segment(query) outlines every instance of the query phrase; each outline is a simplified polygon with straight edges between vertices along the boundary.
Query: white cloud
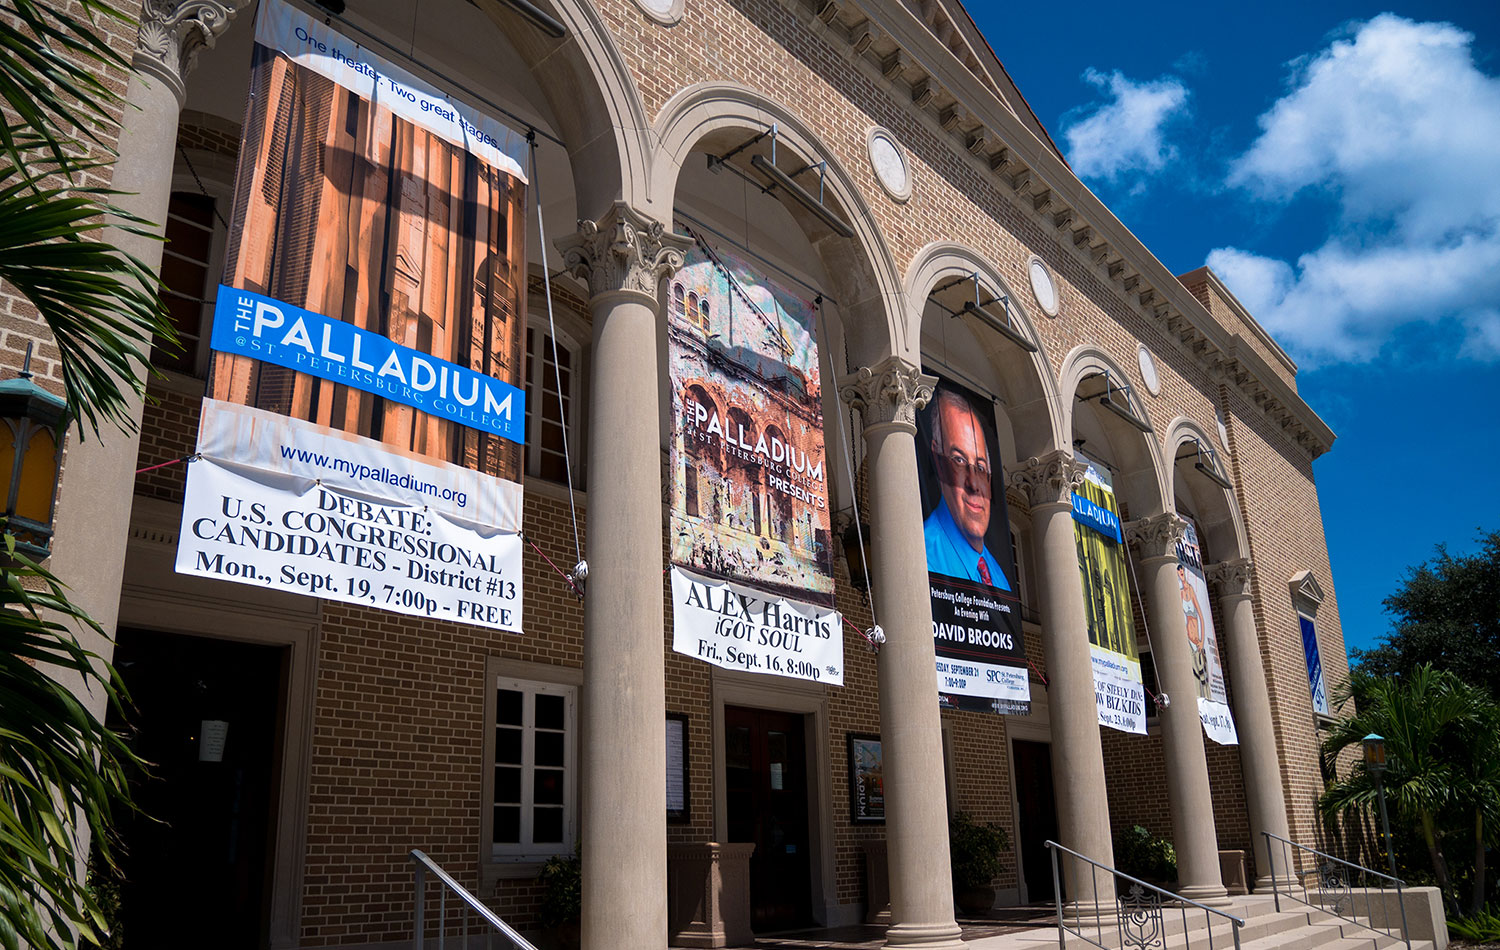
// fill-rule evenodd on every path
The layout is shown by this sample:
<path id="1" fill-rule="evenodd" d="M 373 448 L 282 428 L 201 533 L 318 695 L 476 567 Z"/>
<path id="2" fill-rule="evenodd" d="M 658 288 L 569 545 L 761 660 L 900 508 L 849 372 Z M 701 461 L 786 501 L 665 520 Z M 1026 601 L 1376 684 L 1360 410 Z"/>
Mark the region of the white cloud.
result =
<path id="1" fill-rule="evenodd" d="M 1155 173 L 1176 156 L 1178 150 L 1165 142 L 1163 129 L 1171 119 L 1188 114 L 1189 92 L 1180 80 L 1171 76 L 1139 83 L 1131 80 L 1118 71 L 1107 74 L 1091 68 L 1084 73 L 1083 78 L 1108 94 L 1109 99 L 1084 117 L 1064 128 L 1069 161 L 1078 175 L 1112 181 L 1130 173 Z"/>
<path id="2" fill-rule="evenodd" d="M 1493 308 L 1500 297 L 1500 80 L 1477 69 L 1471 51 L 1472 36 L 1449 24 L 1420 23 L 1383 13 L 1296 65 L 1291 89 L 1260 118 L 1261 135 L 1231 166 L 1228 182 L 1268 201 L 1287 201 L 1305 189 L 1333 198 L 1339 214 L 1323 244 L 1290 264 L 1231 248 L 1213 250 L 1208 262 L 1256 315 L 1306 363 L 1372 360 L 1400 328 L 1454 320 L 1468 334 L 1459 351 L 1470 358 L 1500 358 L 1500 321 Z"/>

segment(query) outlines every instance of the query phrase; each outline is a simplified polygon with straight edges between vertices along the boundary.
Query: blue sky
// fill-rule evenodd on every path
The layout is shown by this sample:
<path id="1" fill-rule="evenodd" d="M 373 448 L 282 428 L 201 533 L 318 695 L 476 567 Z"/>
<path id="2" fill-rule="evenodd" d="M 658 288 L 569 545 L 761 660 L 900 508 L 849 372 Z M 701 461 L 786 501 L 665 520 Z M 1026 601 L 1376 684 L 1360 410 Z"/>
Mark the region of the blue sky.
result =
<path id="1" fill-rule="evenodd" d="M 1175 274 L 1209 264 L 1298 361 L 1300 393 L 1340 437 L 1315 467 L 1345 638 L 1350 646 L 1369 646 L 1391 627 L 1380 601 L 1441 542 L 1457 554 L 1473 551 L 1478 530 L 1500 530 L 1500 511 L 1491 504 L 1500 474 L 1500 3 L 1446 3 L 1070 4 L 1064 22 L 1048 23 L 1005 3 L 973 1 L 968 8 L 1028 100 L 1084 180 Z"/>

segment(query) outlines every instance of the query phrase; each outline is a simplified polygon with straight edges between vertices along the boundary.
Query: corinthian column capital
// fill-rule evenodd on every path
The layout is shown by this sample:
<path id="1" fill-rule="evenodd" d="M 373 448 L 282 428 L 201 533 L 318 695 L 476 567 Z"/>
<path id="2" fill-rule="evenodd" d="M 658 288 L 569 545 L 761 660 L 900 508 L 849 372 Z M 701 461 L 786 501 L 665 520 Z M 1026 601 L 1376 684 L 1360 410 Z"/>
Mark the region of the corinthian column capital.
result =
<path id="1" fill-rule="evenodd" d="M 1069 451 L 1057 450 L 1041 456 L 1029 458 L 1008 468 L 1008 482 L 1010 486 L 1019 489 L 1025 496 L 1029 505 L 1034 508 L 1050 504 L 1071 504 L 1071 496 L 1083 482 L 1087 466 L 1077 461 Z"/>
<path id="2" fill-rule="evenodd" d="M 180 106 L 185 100 L 185 78 L 194 67 L 198 53 L 205 48 L 211 48 L 247 0 L 145 0 L 140 16 L 140 26 L 133 64 L 137 70 L 161 81 L 172 91 Z"/>
<path id="3" fill-rule="evenodd" d="M 1251 592 L 1251 583 L 1254 563 L 1248 558 L 1236 558 L 1206 566 L 1205 572 L 1206 578 L 1210 583 L 1216 585 L 1221 596 L 1249 596 Z"/>
<path id="4" fill-rule="evenodd" d="M 894 425 L 916 432 L 916 413 L 928 404 L 937 383 L 936 377 L 924 374 L 916 367 L 897 356 L 891 356 L 873 367 L 862 367 L 838 380 L 838 388 L 841 399 L 860 411 L 866 428 L 878 425 Z"/>
<path id="5" fill-rule="evenodd" d="M 568 271 L 588 282 L 592 297 L 613 293 L 629 293 L 649 298 L 649 305 L 656 308 L 658 282 L 684 265 L 685 251 L 692 245 L 692 238 L 671 232 L 660 222 L 645 217 L 623 201 L 617 201 L 599 221 L 579 220 L 577 233 L 560 239 L 557 243 Z"/>
<path id="6" fill-rule="evenodd" d="M 1143 559 L 1177 556 L 1177 545 L 1184 537 L 1188 522 L 1175 513 L 1167 512 L 1129 522 L 1124 525 L 1125 540 L 1131 547 L 1135 548 Z"/>

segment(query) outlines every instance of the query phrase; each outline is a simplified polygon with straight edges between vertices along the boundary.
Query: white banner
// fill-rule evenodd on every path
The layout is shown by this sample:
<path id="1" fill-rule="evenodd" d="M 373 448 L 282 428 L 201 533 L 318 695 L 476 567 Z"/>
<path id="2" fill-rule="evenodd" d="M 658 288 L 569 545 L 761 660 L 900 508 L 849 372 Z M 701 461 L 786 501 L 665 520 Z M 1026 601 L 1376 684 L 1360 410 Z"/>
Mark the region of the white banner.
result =
<path id="1" fill-rule="evenodd" d="M 1118 653 L 1096 645 L 1091 645 L 1091 650 L 1099 724 L 1122 731 L 1145 735 L 1146 731 L 1145 695 L 1138 661 L 1132 661 Z"/>
<path id="2" fill-rule="evenodd" d="M 1202 551 L 1195 523 L 1189 518 L 1183 539 L 1177 544 L 1179 586 L 1196 683 L 1198 709 L 1203 728 L 1210 739 L 1222 745 L 1235 745 L 1238 741 L 1223 674 L 1211 608 L 1212 603 L 1203 567 Z"/>
<path id="3" fill-rule="evenodd" d="M 492 166 L 526 181 L 523 169 L 526 144 L 525 136 L 462 102 L 451 99 L 415 75 L 373 54 L 369 49 L 336 32 L 333 28 L 280 0 L 269 0 L 259 10 L 256 43 L 287 55 L 294 63 L 320 74 L 372 103 L 390 109 L 393 113 L 466 149 Z"/>
<path id="4" fill-rule="evenodd" d="M 842 620 L 838 611 L 767 596 L 750 588 L 697 575 L 673 566 L 671 572 L 673 599 L 674 651 L 724 668 L 804 679 L 843 686 Z"/>
<path id="5" fill-rule="evenodd" d="M 406 505 L 424 506 L 459 521 L 512 533 L 520 532 L 523 494 L 522 485 L 452 464 L 402 453 L 388 445 L 351 433 L 290 418 L 284 415 L 224 401 L 204 399 L 197 451 L 206 458 L 324 484 L 341 492 Z"/>
<path id="6" fill-rule="evenodd" d="M 189 466 L 176 563 L 177 572 L 520 633 L 522 620 L 522 541 L 518 532 L 521 486 L 452 465 L 425 462 L 392 453 L 371 440 L 267 412 L 206 400 L 199 438 L 201 458 Z M 472 511 L 503 522 L 489 525 L 466 517 Z"/>
<path id="7" fill-rule="evenodd" d="M 1020 702 L 1030 702 L 1029 679 L 1026 668 L 1009 665 L 992 664 L 969 660 L 938 657 L 936 661 L 937 685 L 940 693 L 982 697 Z"/>

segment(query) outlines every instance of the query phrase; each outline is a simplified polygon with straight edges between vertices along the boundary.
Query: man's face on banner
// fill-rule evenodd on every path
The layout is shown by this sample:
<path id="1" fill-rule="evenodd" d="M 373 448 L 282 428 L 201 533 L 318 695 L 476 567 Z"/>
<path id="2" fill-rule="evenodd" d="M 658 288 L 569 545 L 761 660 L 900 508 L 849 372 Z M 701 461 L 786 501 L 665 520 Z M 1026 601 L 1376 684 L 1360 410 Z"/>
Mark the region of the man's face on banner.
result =
<path id="1" fill-rule="evenodd" d="M 937 438 L 933 440 L 931 450 L 936 463 L 943 498 L 955 522 L 976 552 L 982 551 L 990 517 L 991 469 L 986 437 L 978 417 L 964 399 L 950 392 L 939 397 Z"/>

